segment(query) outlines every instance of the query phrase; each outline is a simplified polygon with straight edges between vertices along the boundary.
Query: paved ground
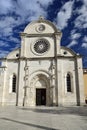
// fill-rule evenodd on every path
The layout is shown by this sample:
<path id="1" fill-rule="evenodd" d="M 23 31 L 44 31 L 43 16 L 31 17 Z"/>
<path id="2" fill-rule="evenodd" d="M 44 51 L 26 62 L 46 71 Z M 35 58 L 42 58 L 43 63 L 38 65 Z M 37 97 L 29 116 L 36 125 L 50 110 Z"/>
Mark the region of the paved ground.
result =
<path id="1" fill-rule="evenodd" d="M 85 107 L 43 107 L 29 108 L 11 107 L 0 107 L 0 130 L 87 130 L 87 106 L 83 106 Z"/>

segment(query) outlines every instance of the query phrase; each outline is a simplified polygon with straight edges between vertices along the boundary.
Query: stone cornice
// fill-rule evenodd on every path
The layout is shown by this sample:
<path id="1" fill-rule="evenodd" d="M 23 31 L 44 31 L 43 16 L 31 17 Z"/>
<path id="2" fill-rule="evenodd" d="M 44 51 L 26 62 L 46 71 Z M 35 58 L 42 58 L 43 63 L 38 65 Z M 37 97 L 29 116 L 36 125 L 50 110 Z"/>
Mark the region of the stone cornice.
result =
<path id="1" fill-rule="evenodd" d="M 61 36 L 63 34 L 61 32 L 57 32 L 55 33 L 47 33 L 37 34 L 33 34 L 21 33 L 20 34 L 21 37 L 55 37 L 53 36 L 57 35 Z"/>
<path id="2" fill-rule="evenodd" d="M 11 59 L 5 58 L 0 58 L 0 61 L 13 61 L 26 60 L 38 60 L 51 59 L 55 59 L 55 55 L 54 57 L 37 57 L 33 58 L 35 57 L 31 58 L 24 57 L 16 58 L 9 58 Z M 80 55 L 70 56 L 65 56 L 57 55 L 57 59 L 68 59 L 77 58 L 81 58 L 81 56 Z"/>
<path id="3" fill-rule="evenodd" d="M 0 68 L 8 68 L 5 66 L 0 66 Z"/>

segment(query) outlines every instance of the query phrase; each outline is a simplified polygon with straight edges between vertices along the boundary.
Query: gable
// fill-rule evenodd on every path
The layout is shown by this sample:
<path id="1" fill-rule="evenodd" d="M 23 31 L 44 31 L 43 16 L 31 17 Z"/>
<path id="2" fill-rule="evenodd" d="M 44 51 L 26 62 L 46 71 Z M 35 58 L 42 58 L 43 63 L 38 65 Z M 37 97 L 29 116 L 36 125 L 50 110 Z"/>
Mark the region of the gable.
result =
<path id="1" fill-rule="evenodd" d="M 73 57 L 71 56 L 76 56 L 76 53 L 72 50 L 69 48 L 62 46 L 61 47 L 61 55 L 66 57 L 70 56 Z"/>
<path id="2" fill-rule="evenodd" d="M 19 57 L 19 48 L 11 52 L 7 55 L 7 59 L 15 59 Z"/>
<path id="3" fill-rule="evenodd" d="M 32 34 L 36 34 L 40 33 L 44 34 L 42 33 L 49 33 L 60 32 L 60 30 L 56 28 L 54 24 L 51 22 L 47 20 L 41 19 L 40 18 L 39 20 L 32 22 L 26 26 L 25 30 L 24 28 L 24 33 L 31 34 L 32 31 Z"/>

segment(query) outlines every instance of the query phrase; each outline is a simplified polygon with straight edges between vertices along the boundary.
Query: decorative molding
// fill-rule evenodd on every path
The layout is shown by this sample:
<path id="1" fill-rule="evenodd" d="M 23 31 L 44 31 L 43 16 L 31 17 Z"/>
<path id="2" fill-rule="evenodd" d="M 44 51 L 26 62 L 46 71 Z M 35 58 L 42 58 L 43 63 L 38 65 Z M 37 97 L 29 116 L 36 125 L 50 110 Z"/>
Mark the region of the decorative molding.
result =
<path id="1" fill-rule="evenodd" d="M 42 33 L 45 29 L 45 25 L 41 24 L 40 24 L 36 27 L 36 31 L 40 33 Z"/>
<path id="2" fill-rule="evenodd" d="M 44 33 L 40 34 L 42 33 L 38 34 L 30 34 L 22 32 L 21 31 L 20 36 L 25 37 L 53 37 L 58 36 L 56 37 L 60 36 L 61 38 L 62 33 L 61 32 L 53 33 Z"/>
<path id="3" fill-rule="evenodd" d="M 25 75 L 24 78 L 25 81 L 28 80 L 28 75 Z"/>
<path id="4" fill-rule="evenodd" d="M 24 69 L 25 71 L 28 70 L 29 66 L 25 66 Z"/>

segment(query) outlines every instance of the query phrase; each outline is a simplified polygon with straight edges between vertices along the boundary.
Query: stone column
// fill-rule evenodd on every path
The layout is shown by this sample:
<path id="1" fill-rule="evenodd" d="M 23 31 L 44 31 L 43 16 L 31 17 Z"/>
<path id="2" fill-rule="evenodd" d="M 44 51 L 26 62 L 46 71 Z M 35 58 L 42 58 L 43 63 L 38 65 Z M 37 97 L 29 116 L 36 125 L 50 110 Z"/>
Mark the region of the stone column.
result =
<path id="1" fill-rule="evenodd" d="M 2 95 L 2 105 L 5 105 L 6 101 L 4 100 L 6 100 L 5 96 L 6 92 L 5 87 L 6 89 L 6 82 L 7 70 L 6 68 L 3 68 L 3 82 Z M 5 65 L 7 66 L 7 61 L 5 61 Z"/>
<path id="2" fill-rule="evenodd" d="M 84 89 L 83 76 L 82 63 L 82 58 L 80 56 L 76 56 L 76 60 L 75 64 L 76 68 L 76 91 L 77 105 L 79 106 L 85 103 L 83 102 L 85 101 L 84 98 Z"/>
<path id="3" fill-rule="evenodd" d="M 51 73 L 52 79 L 51 78 L 52 82 L 53 95 L 53 105 L 56 105 L 56 81 L 55 83 L 56 78 L 55 75 L 56 77 L 55 72 L 55 62 L 53 60 L 52 71 L 52 75 Z"/>
<path id="4" fill-rule="evenodd" d="M 59 34 L 55 33 L 54 38 L 54 49 L 55 55 L 54 59 L 55 69 L 55 91 L 56 101 L 55 105 L 58 106 L 58 76 L 57 69 L 58 71 L 57 64 L 57 52 L 58 48 L 57 50 L 58 46 L 58 42 L 57 44 L 58 40 L 58 35 Z"/>
<path id="5" fill-rule="evenodd" d="M 23 102 L 23 106 L 28 106 L 28 89 L 29 85 L 28 87 L 29 81 L 29 66 L 27 66 L 27 59 L 26 59 L 25 63 L 26 61 L 24 69 L 25 73 L 24 82 L 24 93 Z"/>
<path id="6" fill-rule="evenodd" d="M 25 57 L 26 56 L 25 51 L 25 36 L 22 36 L 21 34 L 21 51 L 20 55 L 21 57 Z"/>
<path id="7" fill-rule="evenodd" d="M 55 85 L 56 89 L 55 92 L 56 90 L 56 106 L 58 106 L 59 102 L 58 104 L 59 99 L 58 88 L 59 88 L 58 83 L 59 79 L 58 81 L 59 77 L 58 79 L 58 62 L 57 64 L 58 60 L 58 55 L 60 55 L 60 42 L 62 35 L 62 33 L 60 32 L 56 32 L 55 34 L 54 32 L 54 36 L 55 42 L 54 40 L 55 48 L 55 83 L 56 87 Z"/>

